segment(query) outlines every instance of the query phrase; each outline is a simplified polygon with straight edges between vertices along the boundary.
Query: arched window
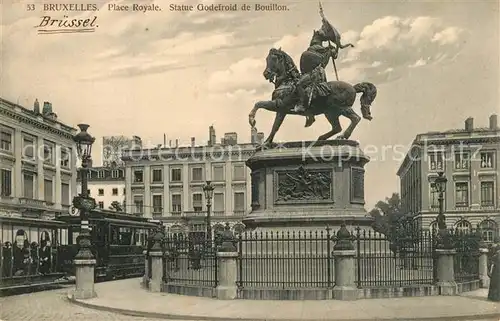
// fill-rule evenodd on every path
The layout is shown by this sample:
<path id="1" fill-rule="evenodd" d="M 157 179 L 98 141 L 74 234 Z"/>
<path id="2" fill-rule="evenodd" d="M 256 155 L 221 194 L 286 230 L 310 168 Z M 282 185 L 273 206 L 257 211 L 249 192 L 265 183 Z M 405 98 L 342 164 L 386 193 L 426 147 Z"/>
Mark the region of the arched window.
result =
<path id="1" fill-rule="evenodd" d="M 455 226 L 456 232 L 461 233 L 470 233 L 472 229 L 472 227 L 471 223 L 465 220 L 461 220 L 455 224 Z"/>
<path id="2" fill-rule="evenodd" d="M 483 239 L 484 242 L 486 242 L 490 243 L 494 242 L 498 232 L 498 226 L 496 222 L 490 219 L 486 219 L 479 224 L 479 229 L 480 227 Z"/>
<path id="3" fill-rule="evenodd" d="M 238 223 L 233 226 L 233 230 L 236 235 L 238 235 L 243 233 L 245 229 L 245 225 L 241 223 Z"/>

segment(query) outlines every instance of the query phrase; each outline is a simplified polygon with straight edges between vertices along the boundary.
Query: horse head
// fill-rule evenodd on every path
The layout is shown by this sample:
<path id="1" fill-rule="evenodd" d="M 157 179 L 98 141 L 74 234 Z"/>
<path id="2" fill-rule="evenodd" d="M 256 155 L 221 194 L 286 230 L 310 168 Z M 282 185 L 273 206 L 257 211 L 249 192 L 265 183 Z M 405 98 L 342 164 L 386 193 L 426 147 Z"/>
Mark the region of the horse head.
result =
<path id="1" fill-rule="evenodd" d="M 285 70 L 283 60 L 283 55 L 281 49 L 271 48 L 266 59 L 266 65 L 265 69 L 263 73 L 264 78 L 270 82 L 274 83 L 276 78 L 283 74 Z"/>

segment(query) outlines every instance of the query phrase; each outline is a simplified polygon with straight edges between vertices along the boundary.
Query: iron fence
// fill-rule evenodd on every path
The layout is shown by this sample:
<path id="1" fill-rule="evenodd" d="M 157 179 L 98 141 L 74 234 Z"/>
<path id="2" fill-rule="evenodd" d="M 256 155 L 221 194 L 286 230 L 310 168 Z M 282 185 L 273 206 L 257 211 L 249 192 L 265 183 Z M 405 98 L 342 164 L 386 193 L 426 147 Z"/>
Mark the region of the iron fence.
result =
<path id="1" fill-rule="evenodd" d="M 432 284 L 434 280 L 434 273 L 432 235 L 429 231 L 421 231 L 417 233 L 409 233 L 403 236 L 391 238 L 383 234 L 377 232 L 362 230 L 358 228 L 354 233 L 356 252 L 356 283 L 358 288 L 377 287 L 407 286 L 417 284 Z"/>
<path id="2" fill-rule="evenodd" d="M 237 282 L 239 288 L 329 288 L 334 286 L 334 271 L 333 267 L 331 241 L 330 243 L 331 229 L 317 231 L 267 232 L 246 232 L 239 235 L 238 245 L 239 257 L 238 261 Z"/>
<path id="3" fill-rule="evenodd" d="M 456 282 L 467 282 L 479 279 L 479 258 L 480 254 L 479 249 L 482 236 L 475 230 L 451 230 L 450 233 L 452 237 L 452 241 L 456 252 L 454 256 L 454 274 Z"/>
<path id="4" fill-rule="evenodd" d="M 216 287 L 218 283 L 217 272 L 218 267 L 215 246 L 213 242 L 185 237 L 182 235 L 177 235 L 173 237 L 167 237 L 164 241 L 164 265 L 163 278 L 165 282 L 187 285 L 194 285 L 206 287 Z"/>

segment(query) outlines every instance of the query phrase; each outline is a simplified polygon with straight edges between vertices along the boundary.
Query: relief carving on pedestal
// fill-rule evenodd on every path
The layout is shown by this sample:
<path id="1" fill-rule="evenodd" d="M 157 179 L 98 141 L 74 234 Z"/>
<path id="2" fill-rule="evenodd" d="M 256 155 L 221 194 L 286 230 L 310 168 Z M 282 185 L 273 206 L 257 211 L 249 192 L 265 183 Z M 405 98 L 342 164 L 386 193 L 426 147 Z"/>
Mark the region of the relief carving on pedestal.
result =
<path id="1" fill-rule="evenodd" d="M 364 204 L 364 170 L 361 168 L 352 168 L 351 171 L 351 202 L 354 203 L 359 203 Z"/>
<path id="2" fill-rule="evenodd" d="M 332 171 L 327 169 L 321 170 L 307 170 L 301 165 L 296 171 L 276 171 L 276 193 L 275 199 L 277 203 L 311 202 L 319 201 L 322 202 L 332 200 Z"/>

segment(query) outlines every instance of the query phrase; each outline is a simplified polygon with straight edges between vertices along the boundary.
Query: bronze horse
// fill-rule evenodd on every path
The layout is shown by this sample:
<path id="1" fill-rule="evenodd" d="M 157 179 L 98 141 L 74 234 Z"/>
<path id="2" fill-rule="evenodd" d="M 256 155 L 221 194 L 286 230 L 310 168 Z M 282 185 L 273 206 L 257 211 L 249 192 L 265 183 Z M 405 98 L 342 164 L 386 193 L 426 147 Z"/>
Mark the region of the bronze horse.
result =
<path id="1" fill-rule="evenodd" d="M 299 99 L 295 89 L 295 83 L 299 79 L 300 74 L 292 58 L 285 52 L 280 49 L 271 48 L 266 59 L 266 67 L 263 74 L 266 79 L 275 84 L 275 89 L 272 94 L 272 100 L 257 102 L 249 115 L 249 122 L 252 127 L 256 125 L 255 117 L 257 110 L 262 108 L 276 113 L 271 132 L 264 143 L 266 146 L 271 144 L 285 117 L 290 114 L 303 116 L 324 114 L 332 127 L 330 131 L 320 136 L 317 140 L 325 140 L 340 132 L 342 128 L 339 121 L 339 116 L 344 116 L 351 120 L 349 127 L 336 139 L 348 139 L 357 125 L 361 121 L 361 117 L 354 112 L 352 106 L 356 98 L 356 93 L 363 93 L 360 99 L 362 116 L 368 120 L 372 120 L 370 108 L 372 103 L 376 96 L 377 92 L 376 86 L 368 82 L 359 83 L 353 86 L 345 82 L 339 81 L 330 81 L 328 84 L 332 90 L 332 93 L 324 97 L 319 96 L 311 101 L 311 105 L 306 112 L 296 112 L 294 108 Z"/>

